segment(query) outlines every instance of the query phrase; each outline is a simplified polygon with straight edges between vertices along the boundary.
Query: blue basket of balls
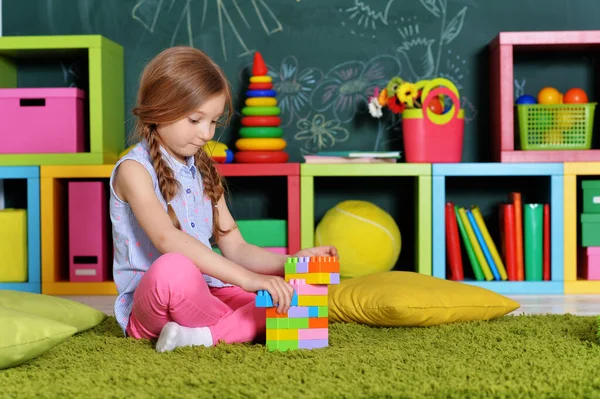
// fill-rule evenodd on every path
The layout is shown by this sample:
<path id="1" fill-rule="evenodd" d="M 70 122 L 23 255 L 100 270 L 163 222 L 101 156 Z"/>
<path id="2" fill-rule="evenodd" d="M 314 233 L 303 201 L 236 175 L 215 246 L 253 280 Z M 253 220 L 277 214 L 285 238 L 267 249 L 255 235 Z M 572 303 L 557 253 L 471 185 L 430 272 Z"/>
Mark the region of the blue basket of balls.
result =
<path id="1" fill-rule="evenodd" d="M 594 116 L 596 103 L 590 103 L 584 90 L 577 88 L 572 88 L 563 94 L 554 87 L 545 87 L 538 92 L 537 98 L 527 94 L 520 96 L 516 101 L 518 127 L 521 150 L 583 150 L 591 148 Z"/>

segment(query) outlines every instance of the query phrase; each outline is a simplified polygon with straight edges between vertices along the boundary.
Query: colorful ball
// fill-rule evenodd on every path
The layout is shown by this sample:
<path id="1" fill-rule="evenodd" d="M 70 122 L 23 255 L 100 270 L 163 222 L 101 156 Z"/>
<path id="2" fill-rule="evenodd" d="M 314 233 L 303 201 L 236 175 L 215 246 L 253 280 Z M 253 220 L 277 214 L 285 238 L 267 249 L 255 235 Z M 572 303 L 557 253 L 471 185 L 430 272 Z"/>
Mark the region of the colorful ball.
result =
<path id="1" fill-rule="evenodd" d="M 562 104 L 562 95 L 556 88 L 550 87 L 545 87 L 539 91 L 538 96 L 538 104 Z"/>
<path id="2" fill-rule="evenodd" d="M 535 104 L 538 102 L 537 101 L 534 96 L 527 94 L 526 94 L 518 97 L 515 103 L 519 105 L 526 105 Z"/>
<path id="3" fill-rule="evenodd" d="M 564 98 L 564 103 L 567 104 L 581 104 L 588 103 L 588 99 L 587 95 L 584 90 L 583 90 L 579 88 L 571 88 L 565 93 Z"/>
<path id="4" fill-rule="evenodd" d="M 315 245 L 334 245 L 338 250 L 340 265 L 340 278 L 345 279 L 358 277 L 379 272 L 390 271 L 395 265 L 401 252 L 401 234 L 398 226 L 390 214 L 371 202 L 356 200 L 348 200 L 337 204 L 334 208 L 329 209 L 316 227 L 315 236 Z"/>
<path id="5" fill-rule="evenodd" d="M 233 151 L 229 150 L 227 145 L 223 143 L 212 140 L 203 145 L 203 149 L 215 162 L 220 163 L 231 163 L 233 160 Z"/>

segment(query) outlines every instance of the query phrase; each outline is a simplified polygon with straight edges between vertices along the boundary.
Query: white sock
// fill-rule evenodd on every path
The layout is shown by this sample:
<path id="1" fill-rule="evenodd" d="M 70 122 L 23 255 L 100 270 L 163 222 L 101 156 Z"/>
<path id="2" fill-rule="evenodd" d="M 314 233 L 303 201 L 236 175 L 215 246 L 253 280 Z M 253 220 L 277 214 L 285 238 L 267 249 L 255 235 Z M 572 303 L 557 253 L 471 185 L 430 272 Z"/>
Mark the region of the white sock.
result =
<path id="1" fill-rule="evenodd" d="M 191 328 L 182 326 L 174 322 L 168 322 L 163 328 L 159 336 L 156 346 L 156 351 L 159 352 L 170 351 L 178 347 L 189 346 L 204 346 L 208 347 L 213 346 L 213 340 L 212 335 L 208 327 Z"/>

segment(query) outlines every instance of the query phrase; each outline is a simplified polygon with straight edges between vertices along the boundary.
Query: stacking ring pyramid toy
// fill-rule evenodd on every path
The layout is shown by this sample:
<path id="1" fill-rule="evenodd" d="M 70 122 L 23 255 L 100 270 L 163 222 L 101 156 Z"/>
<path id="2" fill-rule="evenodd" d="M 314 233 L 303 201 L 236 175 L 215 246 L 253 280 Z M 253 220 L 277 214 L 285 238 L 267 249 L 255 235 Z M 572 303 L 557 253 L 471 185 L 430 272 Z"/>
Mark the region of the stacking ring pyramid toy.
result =
<path id="1" fill-rule="evenodd" d="M 268 71 L 260 52 L 256 52 L 254 56 L 253 67 L 244 108 L 242 110 L 243 117 L 241 121 L 240 137 L 235 144 L 238 151 L 234 156 L 234 161 L 238 163 L 277 163 L 288 162 L 289 154 L 283 150 L 288 146 L 283 137 L 283 131 L 281 127 L 280 109 L 277 105 L 276 92 L 273 88 L 272 78 L 267 75 Z"/>

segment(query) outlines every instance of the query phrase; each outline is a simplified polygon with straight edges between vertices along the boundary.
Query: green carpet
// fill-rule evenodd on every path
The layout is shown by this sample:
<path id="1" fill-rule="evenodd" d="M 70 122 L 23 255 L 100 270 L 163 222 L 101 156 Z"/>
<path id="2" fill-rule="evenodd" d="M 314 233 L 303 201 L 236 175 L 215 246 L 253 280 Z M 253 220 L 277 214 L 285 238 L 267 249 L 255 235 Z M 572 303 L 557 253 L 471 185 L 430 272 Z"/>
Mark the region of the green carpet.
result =
<path id="1" fill-rule="evenodd" d="M 150 342 L 123 338 L 113 317 L 91 330 L 75 336 L 30 363 L 0 372 L 0 389 L 2 398 L 23 397 L 49 398 L 100 397 L 238 398 L 387 397 L 410 398 L 432 397 L 447 398 L 481 397 L 576 398 L 597 396 L 600 389 L 600 347 L 596 340 L 596 318 L 568 315 L 549 316 L 508 316 L 494 321 L 464 323 L 426 328 L 379 329 L 359 325 L 335 324 L 330 327 L 330 347 L 322 350 L 270 353 L 261 345 L 224 345 L 212 348 L 181 348 L 173 352 L 160 354 L 155 352 Z"/>

